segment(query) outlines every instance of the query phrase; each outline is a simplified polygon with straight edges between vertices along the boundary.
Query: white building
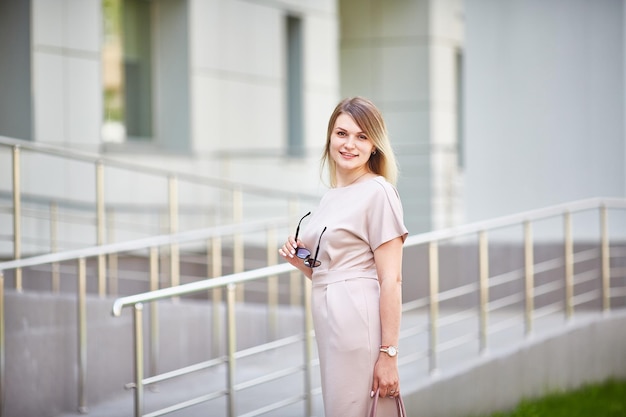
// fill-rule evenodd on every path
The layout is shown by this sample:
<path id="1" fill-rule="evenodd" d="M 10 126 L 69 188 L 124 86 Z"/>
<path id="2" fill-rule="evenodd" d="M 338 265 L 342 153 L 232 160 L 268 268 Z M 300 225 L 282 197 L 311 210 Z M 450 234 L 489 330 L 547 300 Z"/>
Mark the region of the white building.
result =
<path id="1" fill-rule="evenodd" d="M 325 188 L 319 174 L 319 161 L 328 116 L 340 98 L 357 94 L 371 98 L 384 112 L 401 167 L 400 186 L 408 228 L 414 233 L 586 197 L 626 195 L 624 114 L 625 80 L 624 2 L 620 0 L 583 1 L 553 0 L 282 0 L 36 0 L 15 2 L 0 0 L 0 136 L 98 153 L 105 157 L 274 188 L 320 194 Z M 72 198 L 86 181 L 70 167 L 55 169 L 29 160 L 23 187 L 33 194 L 46 193 Z M 106 185 L 119 196 L 137 196 L 133 184 L 114 176 Z M 10 172 L 6 164 L 0 176 L 0 189 L 10 190 Z"/>

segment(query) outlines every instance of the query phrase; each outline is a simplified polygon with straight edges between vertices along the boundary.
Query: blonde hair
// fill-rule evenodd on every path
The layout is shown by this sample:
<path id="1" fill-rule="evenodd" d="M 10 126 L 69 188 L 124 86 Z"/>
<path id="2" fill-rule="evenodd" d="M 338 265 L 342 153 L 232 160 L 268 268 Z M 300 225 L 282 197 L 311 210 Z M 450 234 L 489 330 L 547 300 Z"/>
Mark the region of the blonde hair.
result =
<path id="1" fill-rule="evenodd" d="M 389 183 L 396 185 L 398 174 L 398 168 L 394 153 L 392 149 L 385 124 L 381 113 L 371 101 L 362 97 L 353 97 L 342 100 L 336 107 L 331 115 L 328 123 L 326 143 L 321 160 L 322 170 L 327 163 L 331 188 L 336 186 L 336 163 L 330 156 L 330 142 L 335 123 L 340 114 L 348 114 L 372 142 L 374 146 L 375 153 L 371 155 L 368 161 L 368 167 L 371 172 L 384 177 Z"/>

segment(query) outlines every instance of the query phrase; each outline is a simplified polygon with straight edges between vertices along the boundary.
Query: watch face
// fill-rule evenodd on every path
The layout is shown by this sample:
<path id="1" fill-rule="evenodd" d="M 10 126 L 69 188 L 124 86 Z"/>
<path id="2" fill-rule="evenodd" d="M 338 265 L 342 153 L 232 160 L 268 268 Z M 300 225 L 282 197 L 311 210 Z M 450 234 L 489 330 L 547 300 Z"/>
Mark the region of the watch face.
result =
<path id="1" fill-rule="evenodd" d="M 394 346 L 390 346 L 388 349 L 388 352 L 387 352 L 389 356 L 395 356 L 397 354 L 397 350 Z"/>

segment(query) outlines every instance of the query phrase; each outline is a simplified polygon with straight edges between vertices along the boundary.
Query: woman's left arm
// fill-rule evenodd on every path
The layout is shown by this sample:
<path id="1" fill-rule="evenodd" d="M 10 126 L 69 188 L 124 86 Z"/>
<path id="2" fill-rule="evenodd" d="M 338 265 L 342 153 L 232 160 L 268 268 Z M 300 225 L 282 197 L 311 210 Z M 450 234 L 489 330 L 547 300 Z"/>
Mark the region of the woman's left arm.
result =
<path id="1" fill-rule="evenodd" d="M 379 246 L 374 252 L 374 257 L 380 285 L 380 309 L 381 331 L 381 345 L 398 347 L 401 317 L 402 301 L 402 254 L 403 240 L 400 236 Z M 397 356 L 390 357 L 387 353 L 381 352 L 375 366 L 372 393 L 379 389 L 381 397 L 399 395 L 399 378 Z"/>

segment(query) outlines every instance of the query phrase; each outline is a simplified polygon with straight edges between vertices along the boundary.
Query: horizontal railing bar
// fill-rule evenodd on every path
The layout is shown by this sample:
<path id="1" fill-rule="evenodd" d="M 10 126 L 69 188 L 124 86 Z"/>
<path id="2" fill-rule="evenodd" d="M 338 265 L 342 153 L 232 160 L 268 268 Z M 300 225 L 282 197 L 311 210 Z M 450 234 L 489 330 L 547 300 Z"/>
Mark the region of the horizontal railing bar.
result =
<path id="1" fill-rule="evenodd" d="M 439 293 L 438 298 L 440 302 L 444 301 L 464 295 L 468 295 L 475 291 L 477 291 L 479 287 L 477 283 L 471 283 L 452 289 L 443 291 Z"/>
<path id="2" fill-rule="evenodd" d="M 234 385 L 235 391 L 241 391 L 268 382 L 272 381 L 291 375 L 304 371 L 305 365 L 298 365 L 279 370 L 244 382 L 239 383 Z"/>
<path id="3" fill-rule="evenodd" d="M 428 330 L 428 326 L 429 325 L 425 324 L 424 325 L 420 325 L 414 326 L 401 330 L 400 335 L 400 339 L 404 339 L 409 338 L 409 337 L 418 335 L 427 331 Z"/>
<path id="4" fill-rule="evenodd" d="M 533 318 L 537 319 L 548 316 L 548 315 L 556 313 L 562 313 L 564 309 L 563 300 L 561 300 L 545 306 L 535 309 L 533 313 Z"/>
<path id="5" fill-rule="evenodd" d="M 473 318 L 477 316 L 475 309 L 470 308 L 458 311 L 454 313 L 441 317 L 438 321 L 441 327 L 457 323 L 461 321 L 469 318 Z"/>
<path id="6" fill-rule="evenodd" d="M 419 299 L 418 299 L 404 303 L 402 307 L 402 312 L 404 313 L 419 309 L 420 308 L 428 306 L 429 302 L 428 297 L 424 297 Z"/>
<path id="7" fill-rule="evenodd" d="M 74 214 L 69 214 L 62 212 L 58 214 L 56 220 L 60 223 L 66 223 L 75 224 L 92 225 L 96 223 L 96 215 Z M 31 209 L 26 207 L 22 207 L 21 214 L 25 217 L 32 219 L 45 220 L 50 220 L 49 210 L 41 210 Z"/>
<path id="8" fill-rule="evenodd" d="M 426 350 L 422 350 L 424 351 L 420 351 L 413 353 L 403 353 L 399 359 L 398 360 L 399 365 L 405 365 L 412 362 L 416 362 L 420 360 L 426 359 L 428 356 L 428 351 Z"/>
<path id="9" fill-rule="evenodd" d="M 524 325 L 521 313 L 516 317 L 510 317 L 497 322 L 498 323 L 490 323 L 488 330 L 488 334 L 493 334 L 516 326 L 520 326 Z"/>
<path id="10" fill-rule="evenodd" d="M 489 278 L 489 284 L 490 288 L 494 288 L 494 287 L 519 280 L 524 277 L 524 269 L 520 268 L 508 272 L 493 276 Z"/>
<path id="11" fill-rule="evenodd" d="M 223 390 L 196 397 L 192 399 L 178 403 L 174 405 L 143 415 L 142 417 L 155 417 L 164 415 L 196 405 L 213 400 L 227 395 L 227 391 Z"/>
<path id="12" fill-rule="evenodd" d="M 284 198 L 319 199 L 319 196 L 300 192 L 288 192 L 277 189 L 204 176 L 196 175 L 184 172 L 174 172 L 140 164 L 107 158 L 103 158 L 101 155 L 73 149 L 62 148 L 38 142 L 32 142 L 13 139 L 4 136 L 0 136 L 0 146 L 17 146 L 21 149 L 47 154 L 62 158 L 89 163 L 102 162 L 106 168 L 117 168 L 166 178 L 174 175 L 179 179 L 223 189 L 237 189 L 247 193 L 258 194 L 265 197 L 270 196 Z"/>
<path id="13" fill-rule="evenodd" d="M 589 270 L 587 271 L 578 273 L 573 276 L 574 281 L 574 285 L 577 285 L 592 281 L 597 280 L 601 277 L 599 271 L 595 270 Z"/>
<path id="14" fill-rule="evenodd" d="M 291 345 L 300 342 L 305 339 L 304 333 L 291 336 L 287 337 L 270 342 L 255 346 L 239 351 L 235 353 L 235 358 L 240 359 L 248 357 L 257 354 L 266 352 L 275 349 Z"/>
<path id="15" fill-rule="evenodd" d="M 54 253 L 0 263 L 0 271 L 10 269 L 21 268 L 30 266 L 96 256 L 147 249 L 147 248 L 167 245 L 175 243 L 182 243 L 206 239 L 213 236 L 228 235 L 233 233 L 246 231 L 248 232 L 265 230 L 267 226 L 273 224 L 277 226 L 289 224 L 283 220 L 269 220 L 265 220 L 252 222 L 240 225 L 233 225 L 219 226 L 171 234 L 167 234 L 135 240 L 67 251 Z"/>
<path id="16" fill-rule="evenodd" d="M 611 298 L 626 296 L 626 287 L 614 287 L 612 288 L 611 289 L 611 295 L 610 293 Z"/>
<path id="17" fill-rule="evenodd" d="M 23 205 L 28 204 L 28 210 L 48 212 L 42 209 L 35 209 L 30 207 L 37 206 L 49 206 L 53 201 L 61 209 L 69 211 L 80 211 L 93 210 L 96 203 L 92 201 L 78 200 L 54 196 L 23 193 L 21 195 Z M 164 214 L 168 212 L 168 208 L 167 203 L 126 203 L 108 202 L 105 206 L 107 210 L 113 210 L 119 214 Z M 185 203 L 181 203 L 179 210 L 179 214 L 201 215 L 213 214 L 217 211 L 214 206 L 207 206 L 203 204 Z M 7 200 L 11 201 L 13 197 L 11 192 L 4 191 L 0 190 L 0 200 Z M 5 211 L 8 213 L 12 213 L 12 205 L 4 206 L 0 204 L 0 212 Z"/>
<path id="18" fill-rule="evenodd" d="M 532 210 L 512 215 L 504 216 L 497 218 L 468 224 L 446 229 L 423 233 L 418 235 L 410 236 L 406 239 L 405 245 L 411 246 L 449 239 L 471 234 L 477 233 L 484 230 L 491 230 L 511 226 L 519 225 L 526 221 L 535 221 L 562 215 L 565 211 L 572 213 L 595 209 L 602 206 L 609 208 L 626 209 L 626 200 L 617 198 L 593 198 L 569 203 L 561 204 L 539 209 Z"/>
<path id="19" fill-rule="evenodd" d="M 554 282 L 550 282 L 536 286 L 534 289 L 534 293 L 535 297 L 537 296 L 546 294 L 554 291 L 563 289 L 564 285 L 562 281 L 552 281 Z"/>
<path id="20" fill-rule="evenodd" d="M 478 342 L 478 337 L 473 334 L 464 334 L 466 335 L 459 336 L 438 344 L 437 346 L 439 352 L 443 352 L 454 348 L 462 345 L 468 342 L 474 341 Z"/>
<path id="21" fill-rule="evenodd" d="M 492 312 L 502 308 L 510 306 L 516 303 L 522 302 L 525 298 L 525 295 L 522 293 L 513 294 L 497 299 L 498 300 L 493 300 L 488 303 L 488 312 Z"/>
<path id="22" fill-rule="evenodd" d="M 289 405 L 294 404 L 301 401 L 305 399 L 305 395 L 299 395 L 297 396 L 293 396 L 271 404 L 244 414 L 239 415 L 239 417 L 255 417 L 260 415 L 265 414 L 271 411 L 276 410 Z"/>
<path id="23" fill-rule="evenodd" d="M 588 249 L 574 253 L 574 262 L 577 263 L 595 259 L 600 257 L 601 253 L 600 249 L 596 248 L 590 248 L 592 249 Z"/>
<path id="24" fill-rule="evenodd" d="M 562 257 L 546 260 L 535 264 L 534 269 L 535 274 L 539 274 L 541 273 L 550 271 L 564 266 L 564 258 Z"/>
<path id="25" fill-rule="evenodd" d="M 593 290 L 591 290 L 587 292 L 578 294 L 574 296 L 572 302 L 574 306 L 584 304 L 584 303 L 601 299 L 601 291 L 597 289 Z"/>
<path id="26" fill-rule="evenodd" d="M 226 363 L 226 358 L 222 357 L 217 358 L 192 365 L 157 375 L 149 377 L 143 379 L 143 384 L 148 385 L 164 381 L 189 374 L 195 372 L 211 368 L 215 366 L 220 365 Z M 126 385 L 130 388 L 134 388 L 134 382 Z"/>
<path id="27" fill-rule="evenodd" d="M 223 276 L 176 286 L 119 298 L 114 301 L 112 312 L 113 316 L 120 316 L 122 308 L 139 303 L 149 302 L 161 299 L 187 295 L 216 288 L 228 286 L 274 275 L 278 275 L 293 271 L 293 266 L 288 263 L 284 263 L 276 265 L 270 266 L 248 271 Z"/>

